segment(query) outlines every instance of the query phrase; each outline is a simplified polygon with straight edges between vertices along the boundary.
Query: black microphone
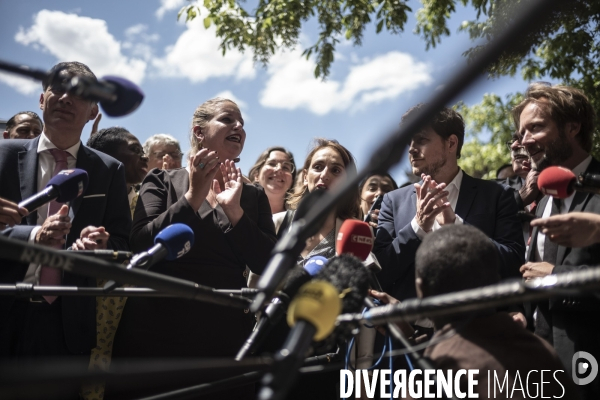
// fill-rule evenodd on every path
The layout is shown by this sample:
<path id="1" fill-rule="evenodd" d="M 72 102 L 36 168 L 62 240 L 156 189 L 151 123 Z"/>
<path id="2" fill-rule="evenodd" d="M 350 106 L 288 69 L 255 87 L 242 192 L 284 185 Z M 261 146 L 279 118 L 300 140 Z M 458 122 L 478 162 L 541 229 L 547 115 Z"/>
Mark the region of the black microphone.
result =
<path id="1" fill-rule="evenodd" d="M 325 257 L 319 256 L 314 256 L 307 261 L 304 267 L 297 266 L 289 272 L 286 282 L 281 290 L 281 294 L 274 298 L 271 303 L 267 306 L 255 328 L 237 354 L 235 358 L 236 361 L 242 360 L 248 353 L 252 353 L 256 347 L 260 345 L 275 324 L 277 324 L 285 312 L 289 304 L 289 299 L 294 297 L 301 286 L 310 281 L 323 267 L 328 261 Z"/>
<path id="2" fill-rule="evenodd" d="M 307 214 L 326 194 L 326 190 L 315 190 L 307 195 L 300 203 L 294 215 L 290 231 L 283 236 L 276 244 L 270 260 L 256 286 L 260 291 L 255 298 L 250 308 L 250 312 L 257 312 L 262 308 L 263 304 L 270 300 L 288 272 L 295 264 L 298 256 L 304 248 L 308 238 L 318 232 L 324 221 L 315 221 L 311 226 L 306 226 L 306 222 L 304 218 Z"/>
<path id="3" fill-rule="evenodd" d="M 68 80 L 63 84 L 68 91 L 73 93 L 78 96 L 93 101 L 98 101 L 107 115 L 114 117 L 124 116 L 136 110 L 142 102 L 144 98 L 144 94 L 140 87 L 134 83 L 124 78 L 113 76 L 106 76 L 99 80 L 96 80 L 81 76 L 74 76 Z"/>
<path id="4" fill-rule="evenodd" d="M 320 342 L 326 339 L 331 343 L 335 343 L 336 338 L 343 339 L 350 336 L 352 331 L 347 325 L 335 327 L 333 322 L 340 311 L 345 310 L 359 311 L 368 292 L 368 272 L 359 259 L 349 254 L 332 258 L 317 275 L 314 280 L 302 286 L 288 309 L 287 321 L 292 328 L 281 350 L 275 354 L 273 368 L 263 377 L 262 386 L 258 396 L 259 400 L 283 400 L 296 379 L 299 368 L 302 364 L 312 341 Z"/>
<path id="5" fill-rule="evenodd" d="M 155 245 L 147 251 L 135 255 L 127 267 L 127 269 L 140 268 L 147 270 L 153 265 L 163 259 L 170 261 L 178 258 L 189 252 L 194 242 L 194 233 L 190 227 L 184 224 L 176 223 L 165 228 L 158 233 L 154 240 Z M 111 280 L 107 282 L 103 288 L 105 292 L 109 292 L 119 285 L 116 281 Z"/>
<path id="6" fill-rule="evenodd" d="M 127 251 L 118 251 L 107 249 L 102 249 L 100 250 L 78 250 L 77 254 L 96 258 L 108 261 L 112 261 L 117 263 L 121 263 L 125 261 L 129 261 L 132 257 L 132 253 Z M 67 249 L 71 251 L 71 248 Z"/>
<path id="7" fill-rule="evenodd" d="M 577 183 L 575 186 L 575 190 L 598 194 L 600 194 L 600 174 L 583 173 L 579 175 L 577 179 Z"/>
<path id="8" fill-rule="evenodd" d="M 81 169 L 69 169 L 61 171 L 56 175 L 50 179 L 44 190 L 20 202 L 18 205 L 27 209 L 30 213 L 36 210 L 42 206 L 54 200 L 60 203 L 65 203 L 73 200 L 83 194 L 87 187 L 88 183 L 88 176 L 87 172 Z"/>

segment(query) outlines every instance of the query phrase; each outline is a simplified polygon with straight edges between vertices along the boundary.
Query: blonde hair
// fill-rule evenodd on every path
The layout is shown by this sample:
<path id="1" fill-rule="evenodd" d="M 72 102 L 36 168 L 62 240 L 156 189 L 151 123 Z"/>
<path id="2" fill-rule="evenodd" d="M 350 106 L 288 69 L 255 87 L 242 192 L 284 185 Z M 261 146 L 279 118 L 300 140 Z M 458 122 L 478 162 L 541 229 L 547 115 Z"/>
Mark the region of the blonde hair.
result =
<path id="1" fill-rule="evenodd" d="M 196 125 L 203 129 L 207 126 L 209 121 L 213 118 L 217 110 L 220 105 L 227 102 L 232 104 L 239 108 L 235 102 L 228 99 L 217 97 L 207 101 L 198 106 L 194 112 L 192 122 L 192 129 L 190 137 L 190 143 L 191 147 L 190 154 L 194 154 L 201 148 L 202 144 L 194 134 L 193 129 Z"/>

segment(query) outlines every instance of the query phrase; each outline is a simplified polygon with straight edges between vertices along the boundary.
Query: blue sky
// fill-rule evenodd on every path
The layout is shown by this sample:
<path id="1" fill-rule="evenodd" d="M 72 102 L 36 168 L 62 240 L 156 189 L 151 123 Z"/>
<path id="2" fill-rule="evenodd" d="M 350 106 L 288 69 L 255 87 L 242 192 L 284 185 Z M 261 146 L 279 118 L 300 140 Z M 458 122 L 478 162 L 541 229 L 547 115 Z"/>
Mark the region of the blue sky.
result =
<path id="1" fill-rule="evenodd" d="M 225 58 L 221 56 L 213 28 L 206 31 L 199 20 L 191 24 L 178 23 L 176 15 L 185 0 L 103 1 L 62 0 L 58 1 L 0 1 L 0 15 L 4 16 L 0 29 L 0 59 L 40 69 L 48 69 L 58 61 L 78 60 L 89 65 L 97 76 L 119 75 L 138 83 L 147 95 L 137 111 L 126 117 L 116 118 L 103 117 L 100 128 L 117 125 L 126 127 L 142 141 L 155 133 L 169 133 L 179 139 L 185 152 L 188 148 L 192 112 L 199 104 L 218 95 L 232 98 L 238 102 L 246 122 L 247 141 L 239 164 L 245 174 L 260 153 L 269 146 L 283 145 L 293 152 L 298 163 L 302 163 L 313 137 L 335 138 L 353 153 L 360 168 L 368 159 L 372 151 L 399 121 L 402 114 L 413 105 L 430 98 L 452 73 L 465 62 L 460 54 L 472 45 L 465 33 L 456 33 L 460 22 L 475 18 L 472 10 L 459 7 L 449 26 L 452 34 L 434 49 L 425 52 L 425 43 L 412 33 L 415 26 L 415 14 L 420 5 L 418 1 L 410 1 L 413 12 L 402 35 L 375 34 L 374 26 L 368 26 L 361 48 L 346 42 L 339 43 L 331 76 L 324 82 L 313 78 L 314 61 L 299 57 L 302 49 L 316 41 L 317 31 L 315 22 L 307 23 L 298 49 L 275 55 L 267 68 L 253 64 L 251 53 L 228 52 Z M 38 102 L 41 84 L 0 73 L 0 118 L 7 119 L 20 110 L 39 111 Z M 456 99 L 472 104 L 480 102 L 484 93 L 506 94 L 524 90 L 527 83 L 517 77 L 491 81 L 484 79 Z M 390 172 L 400 182 L 405 181 L 403 170 L 408 168 L 405 161 Z M 81 138 L 85 142 L 89 136 L 91 121 Z"/>

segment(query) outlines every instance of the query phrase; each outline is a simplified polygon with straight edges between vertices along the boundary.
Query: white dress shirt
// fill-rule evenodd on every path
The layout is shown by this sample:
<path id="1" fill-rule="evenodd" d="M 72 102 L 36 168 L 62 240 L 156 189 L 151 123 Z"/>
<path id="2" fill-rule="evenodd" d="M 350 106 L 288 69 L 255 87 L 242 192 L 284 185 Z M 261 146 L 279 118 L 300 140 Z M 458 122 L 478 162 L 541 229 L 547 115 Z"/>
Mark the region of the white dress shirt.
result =
<path id="1" fill-rule="evenodd" d="M 447 197 L 449 203 L 453 211 L 455 211 L 457 202 L 459 196 L 461 183 L 463 178 L 463 171 L 459 167 L 459 171 L 452 181 L 446 186 L 445 190 L 449 193 Z M 415 233 L 419 238 L 419 239 L 423 240 L 426 234 L 441 228 L 441 226 L 436 219 L 430 232 L 425 232 L 418 224 L 415 216 L 411 222 L 411 225 Z M 459 225 L 463 223 L 463 219 L 458 215 L 456 215 L 455 224 Z"/>
<path id="2" fill-rule="evenodd" d="M 535 255 L 535 261 L 542 261 L 544 252 L 545 234 L 538 230 Z M 561 214 L 565 214 L 569 212 L 576 192 L 574 191 L 570 196 L 562 200 L 559 212 Z M 571 171 L 577 176 L 586 171 L 592 159 L 591 155 L 590 155 Z M 544 209 L 542 216 L 543 219 L 551 216 L 553 200 L 551 196 Z"/>
<path id="3" fill-rule="evenodd" d="M 49 150 L 57 147 L 48 139 L 44 132 L 41 133 L 37 149 L 38 158 L 37 179 L 37 192 L 42 191 L 52 177 L 56 163 L 54 158 Z M 29 243 L 34 243 L 37 234 L 48 215 L 48 209 L 49 205 L 44 205 L 37 210 L 38 216 L 37 221 L 37 225 L 31 232 L 29 238 Z M 37 284 L 39 283 L 40 264 L 30 264 L 24 280 L 26 282 Z M 66 150 L 69 154 L 67 164 L 69 169 L 76 168 L 77 154 L 81 144 L 80 141 Z"/>

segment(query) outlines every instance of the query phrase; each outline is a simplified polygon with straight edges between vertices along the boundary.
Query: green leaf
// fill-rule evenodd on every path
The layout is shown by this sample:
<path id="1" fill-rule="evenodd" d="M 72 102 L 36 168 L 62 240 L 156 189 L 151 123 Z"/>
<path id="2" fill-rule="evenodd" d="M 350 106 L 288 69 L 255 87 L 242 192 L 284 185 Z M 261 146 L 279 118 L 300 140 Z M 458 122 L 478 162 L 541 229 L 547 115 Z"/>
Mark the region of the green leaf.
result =
<path id="1" fill-rule="evenodd" d="M 207 17 L 205 18 L 204 18 L 203 22 L 205 29 L 208 29 L 210 27 L 212 20 L 212 18 L 211 17 Z"/>

